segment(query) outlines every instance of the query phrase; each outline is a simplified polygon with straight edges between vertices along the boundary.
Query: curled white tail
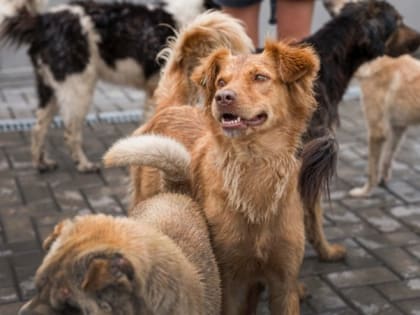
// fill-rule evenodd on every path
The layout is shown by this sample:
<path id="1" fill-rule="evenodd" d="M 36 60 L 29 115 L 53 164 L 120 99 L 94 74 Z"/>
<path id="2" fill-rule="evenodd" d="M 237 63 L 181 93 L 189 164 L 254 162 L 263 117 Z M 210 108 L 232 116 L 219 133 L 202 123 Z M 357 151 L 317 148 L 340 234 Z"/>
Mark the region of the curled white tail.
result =
<path id="1" fill-rule="evenodd" d="M 119 140 L 105 153 L 103 159 L 105 167 L 116 166 L 147 166 L 156 168 L 162 171 L 164 176 L 164 180 L 174 183 L 188 181 L 190 165 L 190 155 L 186 148 L 180 143 L 168 137 L 157 135 L 142 135 L 138 136 L 134 136 Z"/>

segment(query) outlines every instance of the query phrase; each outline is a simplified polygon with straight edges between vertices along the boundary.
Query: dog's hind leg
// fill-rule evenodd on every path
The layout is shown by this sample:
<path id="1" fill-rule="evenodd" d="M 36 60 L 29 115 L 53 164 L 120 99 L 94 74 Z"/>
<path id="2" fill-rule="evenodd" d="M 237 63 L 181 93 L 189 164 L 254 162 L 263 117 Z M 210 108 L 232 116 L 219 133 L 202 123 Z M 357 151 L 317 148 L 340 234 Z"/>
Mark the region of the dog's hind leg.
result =
<path id="1" fill-rule="evenodd" d="M 320 198 L 319 197 L 314 208 L 305 210 L 305 229 L 307 238 L 318 254 L 320 259 L 324 261 L 336 261 L 340 260 L 344 258 L 346 254 L 346 249 L 342 245 L 336 244 L 330 244 L 326 238 L 324 233 L 323 226 L 323 211 Z"/>
<path id="2" fill-rule="evenodd" d="M 367 182 L 361 187 L 357 187 L 352 189 L 349 194 L 354 197 L 360 197 L 369 195 L 370 192 L 374 186 L 378 184 L 378 177 L 379 165 L 381 154 L 385 141 L 385 137 L 381 134 L 375 135 L 370 135 L 368 142 L 368 175 Z"/>
<path id="3" fill-rule="evenodd" d="M 65 82 L 57 92 L 57 96 L 64 121 L 65 129 L 64 138 L 71 152 L 72 158 L 77 165 L 77 170 L 80 172 L 94 172 L 99 170 L 99 165 L 91 162 L 84 153 L 82 146 L 82 135 L 84 122 L 92 100 L 96 79 L 87 75 L 82 75 L 79 77 L 73 77 Z"/>
<path id="4" fill-rule="evenodd" d="M 382 156 L 380 171 L 380 175 L 379 182 L 383 185 L 385 185 L 387 181 L 391 178 L 392 168 L 392 161 L 396 153 L 407 128 L 398 126 L 391 126 L 389 134 L 384 145 Z"/>
<path id="5" fill-rule="evenodd" d="M 57 163 L 47 157 L 47 154 L 44 150 L 45 139 L 49 127 L 54 116 L 57 112 L 57 101 L 55 95 L 54 90 L 46 84 L 41 76 L 37 72 L 36 74 L 37 88 L 39 100 L 39 107 L 36 112 L 36 123 L 32 129 L 31 138 L 31 148 L 32 162 L 35 168 L 40 172 L 44 172 L 56 169 L 57 167 Z"/>

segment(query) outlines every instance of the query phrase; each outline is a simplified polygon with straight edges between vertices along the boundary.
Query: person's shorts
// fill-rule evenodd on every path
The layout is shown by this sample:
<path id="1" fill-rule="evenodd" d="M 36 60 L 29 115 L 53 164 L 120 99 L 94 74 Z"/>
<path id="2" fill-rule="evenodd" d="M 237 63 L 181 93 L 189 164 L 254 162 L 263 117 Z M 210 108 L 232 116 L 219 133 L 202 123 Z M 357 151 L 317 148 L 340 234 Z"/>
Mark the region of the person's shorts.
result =
<path id="1" fill-rule="evenodd" d="M 262 2 L 262 0 L 214 0 L 215 3 L 221 6 L 229 7 L 233 7 L 238 8 L 244 7 Z"/>

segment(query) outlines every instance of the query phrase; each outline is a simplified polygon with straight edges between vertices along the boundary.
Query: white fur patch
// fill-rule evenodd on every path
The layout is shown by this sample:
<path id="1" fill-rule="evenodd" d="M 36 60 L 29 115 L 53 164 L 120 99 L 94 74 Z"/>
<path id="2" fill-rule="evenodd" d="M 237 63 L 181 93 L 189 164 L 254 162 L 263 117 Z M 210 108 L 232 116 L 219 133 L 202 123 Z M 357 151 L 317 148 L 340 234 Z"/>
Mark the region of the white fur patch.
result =
<path id="1" fill-rule="evenodd" d="M 166 4 L 165 8 L 168 13 L 172 14 L 172 15 L 178 23 L 178 27 L 181 27 L 192 21 L 195 17 L 204 11 L 203 0 L 165 0 L 164 3 Z"/>
<path id="2" fill-rule="evenodd" d="M 98 56 L 96 60 L 98 67 L 98 73 L 100 78 L 104 80 L 115 84 L 124 85 L 129 85 L 133 87 L 139 88 L 143 88 L 146 84 L 146 80 L 144 74 L 143 68 L 133 59 L 129 58 L 117 61 L 114 69 L 110 67 Z"/>

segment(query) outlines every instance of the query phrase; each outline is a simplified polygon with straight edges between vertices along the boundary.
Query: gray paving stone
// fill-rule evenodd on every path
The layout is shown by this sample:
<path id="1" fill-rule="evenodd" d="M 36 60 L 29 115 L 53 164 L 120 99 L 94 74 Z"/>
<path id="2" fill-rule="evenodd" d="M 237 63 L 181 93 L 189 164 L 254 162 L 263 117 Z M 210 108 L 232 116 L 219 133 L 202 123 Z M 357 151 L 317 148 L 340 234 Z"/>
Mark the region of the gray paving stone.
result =
<path id="1" fill-rule="evenodd" d="M 89 203 L 93 210 L 98 213 L 102 212 L 107 214 L 120 215 L 124 214 L 124 212 L 120 205 L 116 201 L 115 197 L 112 195 L 112 191 L 107 187 L 98 187 L 100 188 L 94 187 L 96 188 L 90 188 L 83 190 L 83 191 L 87 197 Z"/>
<path id="2" fill-rule="evenodd" d="M 369 315 L 398 315 L 403 314 L 400 312 L 373 289 L 368 287 L 362 288 L 354 288 L 343 290 L 343 293 L 356 307 L 360 311 L 364 314 Z"/>
<path id="3" fill-rule="evenodd" d="M 340 310 L 328 311 L 320 313 L 320 315 L 354 315 L 358 314 L 358 313 L 350 308 L 346 307 L 346 308 Z"/>
<path id="4" fill-rule="evenodd" d="M 67 212 L 69 215 L 82 214 L 90 213 L 91 211 L 86 203 L 84 198 L 80 191 L 76 190 L 59 190 L 54 192 L 55 198 L 60 207 L 63 212 Z"/>
<path id="5" fill-rule="evenodd" d="M 407 204 L 409 205 L 405 205 L 394 207 L 389 211 L 396 217 L 402 218 L 406 217 L 410 217 L 413 216 L 420 215 L 420 205 L 412 204 L 413 205 Z"/>
<path id="6" fill-rule="evenodd" d="M 12 217 L 2 218 L 2 221 L 5 226 L 5 233 L 7 242 L 10 243 L 34 240 L 36 236 L 33 227 L 32 223 L 28 215 L 16 214 Z"/>
<path id="7" fill-rule="evenodd" d="M 347 268 L 346 264 L 343 262 L 328 263 L 322 262 L 316 257 L 311 259 L 306 259 L 303 264 L 300 274 L 304 277 L 325 274 L 327 274 L 339 271 L 346 270 Z"/>
<path id="8" fill-rule="evenodd" d="M 7 305 L 9 303 L 18 302 L 19 300 L 19 298 L 14 288 L 15 287 L 10 286 L 8 287 L 0 287 L 0 304 L 5 304 Z M 3 311 L 3 306 L 1 306 L 2 313 L 3 315 L 4 309 Z"/>
<path id="9" fill-rule="evenodd" d="M 412 315 L 416 315 L 420 314 L 420 299 L 415 299 L 417 300 L 406 301 L 398 303 L 398 306 L 406 312 L 406 314 Z"/>
<path id="10" fill-rule="evenodd" d="M 369 208 L 388 207 L 401 204 L 402 202 L 394 196 L 389 194 L 376 197 L 364 198 L 353 198 L 347 197 L 340 201 L 345 205 L 355 211 L 359 210 L 362 211 L 365 209 Z"/>
<path id="11" fill-rule="evenodd" d="M 379 256 L 381 260 L 385 262 L 390 268 L 399 274 L 404 279 L 416 277 L 420 276 L 420 266 L 419 262 L 406 252 L 399 248 L 381 248 L 383 249 L 378 249 L 374 251 L 375 255 Z"/>
<path id="12" fill-rule="evenodd" d="M 309 303 L 311 307 L 319 313 L 329 311 L 340 309 L 346 306 L 345 302 L 335 293 L 331 287 L 327 284 L 317 277 L 312 277 L 303 279 L 303 282 L 308 292 L 310 292 L 310 297 L 307 302 Z"/>
<path id="13" fill-rule="evenodd" d="M 415 279 L 411 279 L 404 282 L 399 282 L 389 283 L 381 285 L 375 287 L 388 299 L 392 301 L 408 299 L 420 299 L 420 277 Z"/>
<path id="14" fill-rule="evenodd" d="M 412 245 L 420 243 L 420 237 L 416 234 L 412 232 L 408 231 L 403 232 L 387 233 L 371 235 L 367 236 L 361 236 L 356 238 L 358 242 L 359 242 L 365 247 L 371 249 L 375 249 L 387 247 L 396 247 L 401 246 Z"/>
<path id="15" fill-rule="evenodd" d="M 338 288 L 357 287 L 361 286 L 377 284 L 389 282 L 398 280 L 398 277 L 390 271 L 384 267 L 371 267 L 365 268 L 345 271 L 328 274 L 327 277 L 332 284 Z"/>
<path id="16" fill-rule="evenodd" d="M 364 211 L 359 211 L 359 215 L 366 219 L 366 220 L 381 232 L 394 232 L 399 231 L 405 228 L 397 221 L 388 215 L 383 211 L 379 209 L 367 209 Z"/>
<path id="17" fill-rule="evenodd" d="M 405 182 L 396 180 L 393 180 L 388 184 L 388 188 L 393 192 L 399 196 L 404 200 L 407 202 L 419 202 L 420 200 L 420 195 L 416 189 L 412 186 Z"/>
<path id="18" fill-rule="evenodd" d="M 420 245 L 415 245 L 417 246 L 411 246 L 407 247 L 407 249 L 411 254 L 415 256 L 419 259 L 420 259 Z"/>
<path id="19" fill-rule="evenodd" d="M 354 213 L 339 204 L 340 203 L 335 202 L 333 203 L 332 203 L 330 208 L 328 205 L 325 208 L 325 216 L 330 220 L 338 224 L 355 223 L 356 223 L 360 222 L 360 220 Z"/>
<path id="20" fill-rule="evenodd" d="M 347 247 L 347 253 L 345 261 L 347 265 L 353 268 L 365 267 L 370 266 L 374 266 L 378 265 L 378 262 L 376 258 L 369 253 L 364 249 L 360 247 Z"/>
<path id="21" fill-rule="evenodd" d="M 332 240 L 336 239 L 340 239 L 348 237 L 364 236 L 378 234 L 376 230 L 365 223 L 361 221 L 361 223 L 343 225 L 327 227 L 324 229 L 328 239 Z"/>

